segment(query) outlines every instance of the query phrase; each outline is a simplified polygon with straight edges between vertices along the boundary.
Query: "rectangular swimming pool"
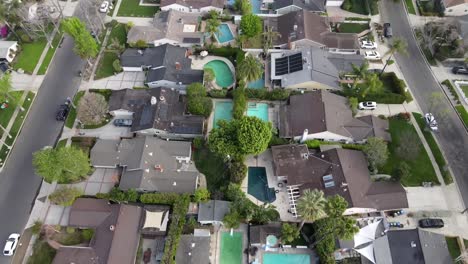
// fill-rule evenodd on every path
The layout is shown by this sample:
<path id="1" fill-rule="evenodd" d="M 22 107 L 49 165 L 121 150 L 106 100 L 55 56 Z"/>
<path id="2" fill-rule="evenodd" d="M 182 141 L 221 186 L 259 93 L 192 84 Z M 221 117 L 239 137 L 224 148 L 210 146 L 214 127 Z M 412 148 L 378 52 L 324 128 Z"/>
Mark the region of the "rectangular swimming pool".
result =
<path id="1" fill-rule="evenodd" d="M 260 103 L 250 102 L 248 104 L 247 112 L 247 116 L 253 116 L 257 117 L 262 120 L 267 122 L 269 121 L 268 114 L 268 104 L 264 103 Z"/>
<path id="2" fill-rule="evenodd" d="M 282 254 L 268 253 L 264 253 L 263 256 L 263 264 L 310 264 L 310 256 L 305 254 Z"/>
<path id="3" fill-rule="evenodd" d="M 223 102 L 216 102 L 215 105 L 214 115 L 213 122 L 213 127 L 217 129 L 217 122 L 220 120 L 224 120 L 229 121 L 232 119 L 233 103 L 230 101 L 227 101 Z"/>
<path id="4" fill-rule="evenodd" d="M 274 188 L 269 188 L 267 176 L 265 167 L 248 167 L 248 193 L 256 198 L 261 201 L 270 203 L 276 200 L 276 196 Z"/>
<path id="5" fill-rule="evenodd" d="M 258 80 L 254 81 L 248 83 L 247 88 L 254 89 L 261 89 L 265 88 L 265 81 L 263 76 L 261 76 L 263 77 Z"/>
<path id="6" fill-rule="evenodd" d="M 220 263 L 225 264 L 242 264 L 242 258 L 243 238 L 242 233 L 238 232 L 233 232 L 233 235 L 231 236 L 230 232 L 222 232 L 221 237 L 221 250 Z"/>
<path id="7" fill-rule="evenodd" d="M 223 44 L 224 43 L 234 40 L 234 37 L 232 32 L 228 25 L 225 22 L 218 27 L 219 32 L 216 32 L 215 34 L 217 39 L 219 43 Z"/>

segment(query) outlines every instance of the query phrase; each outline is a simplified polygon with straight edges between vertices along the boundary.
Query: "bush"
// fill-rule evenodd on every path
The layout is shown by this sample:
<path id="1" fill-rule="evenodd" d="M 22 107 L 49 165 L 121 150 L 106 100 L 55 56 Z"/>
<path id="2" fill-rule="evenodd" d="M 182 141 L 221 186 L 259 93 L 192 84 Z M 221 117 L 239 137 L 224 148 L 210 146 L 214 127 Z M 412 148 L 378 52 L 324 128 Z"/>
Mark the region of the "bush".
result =
<path id="1" fill-rule="evenodd" d="M 80 189 L 76 187 L 70 187 L 66 186 L 55 190 L 54 192 L 49 195 L 49 198 L 52 203 L 63 206 L 71 206 L 77 197 L 83 195 L 83 191 Z"/>
<path id="2" fill-rule="evenodd" d="M 397 118 L 401 119 L 402 120 L 409 121 L 411 117 L 411 114 L 408 112 L 402 112 L 398 114 Z"/>
<path id="3" fill-rule="evenodd" d="M 209 68 L 205 68 L 204 71 L 204 75 L 203 80 L 206 82 L 210 82 L 214 80 L 215 79 L 215 75 L 213 69 Z"/>
<path id="4" fill-rule="evenodd" d="M 206 97 L 189 97 L 189 99 L 187 105 L 187 109 L 191 114 L 205 116 L 203 117 L 208 118 L 212 112 L 213 104 L 211 99 Z"/>
<path id="5" fill-rule="evenodd" d="M 226 98 L 228 93 L 229 92 L 225 89 L 212 89 L 214 90 L 210 90 L 208 93 L 209 96 L 215 98 Z"/>
<path id="6" fill-rule="evenodd" d="M 42 230 L 43 222 L 39 220 L 36 220 L 31 228 L 31 232 L 36 235 L 40 234 L 41 230 Z"/>
<path id="7" fill-rule="evenodd" d="M 234 183 L 241 184 L 247 174 L 247 167 L 242 160 L 233 160 L 230 165 L 229 169 L 230 181 Z"/>
<path id="8" fill-rule="evenodd" d="M 218 48 L 214 46 L 209 46 L 206 50 L 213 55 L 218 56 L 224 57 L 230 60 L 233 64 L 235 66 L 242 61 L 245 56 L 245 52 L 242 49 L 229 46 L 220 47 Z M 200 52 L 202 50 L 196 50 L 196 52 Z"/>
<path id="9" fill-rule="evenodd" d="M 71 234 L 75 233 L 76 229 L 72 227 L 66 227 L 66 232 L 67 234 Z"/>
<path id="10" fill-rule="evenodd" d="M 194 137 L 193 144 L 196 149 L 198 149 L 203 148 L 203 147 L 205 144 L 205 142 L 203 138 L 201 137 L 196 137 L 195 139 Z"/>
<path id="11" fill-rule="evenodd" d="M 351 10 L 352 6 L 352 4 L 350 0 L 345 0 L 342 5 L 342 9 L 347 10 Z"/>
<path id="12" fill-rule="evenodd" d="M 312 149 L 316 149 L 320 147 L 320 145 L 324 142 L 316 139 L 313 140 L 308 140 L 304 142 L 307 146 L 308 148 Z"/>
<path id="13" fill-rule="evenodd" d="M 411 169 L 409 165 L 405 162 L 400 162 L 394 170 L 394 172 L 392 175 L 392 180 L 399 182 L 402 179 L 411 177 Z"/>
<path id="14" fill-rule="evenodd" d="M 134 189 L 130 189 L 127 191 L 123 191 L 115 187 L 108 193 L 98 193 L 97 192 L 96 197 L 100 199 L 107 199 L 112 201 L 121 202 L 134 202 L 138 201 L 140 197 L 139 193 L 135 190 Z"/>
<path id="15" fill-rule="evenodd" d="M 114 61 L 112 65 L 113 65 L 113 68 L 115 72 L 120 72 L 122 71 L 122 67 L 119 59 L 118 59 L 114 60 Z"/>
<path id="16" fill-rule="evenodd" d="M 245 95 L 245 92 L 243 88 L 239 88 L 233 91 L 233 118 L 238 119 L 239 119 L 243 116 L 247 109 L 247 99 Z"/>
<path id="17" fill-rule="evenodd" d="M 458 95 L 455 89 L 449 80 L 445 80 L 441 83 L 443 84 L 448 88 L 452 95 L 458 103 L 458 105 L 460 100 Z"/>
<path id="18" fill-rule="evenodd" d="M 401 95 L 405 95 L 406 90 L 406 86 L 405 82 L 401 79 L 398 78 L 394 72 L 389 72 L 382 74 L 380 78 L 382 81 L 388 83 L 393 92 Z"/>
<path id="19" fill-rule="evenodd" d="M 85 241 L 90 241 L 94 235 L 94 230 L 92 229 L 83 229 L 81 235 L 82 235 L 82 239 Z"/>
<path id="20" fill-rule="evenodd" d="M 240 27 L 242 34 L 250 38 L 254 37 L 258 35 L 262 32 L 262 21 L 260 17 L 254 14 L 247 14 L 242 16 L 240 23 Z"/>
<path id="21" fill-rule="evenodd" d="M 205 202 L 209 200 L 210 196 L 210 192 L 205 188 L 198 188 L 195 192 L 193 196 L 193 202 L 199 203 L 200 202 Z"/>
<path id="22" fill-rule="evenodd" d="M 129 46 L 133 48 L 147 48 L 148 46 L 148 45 L 145 40 L 139 40 L 133 43 L 129 43 Z"/>
<path id="23" fill-rule="evenodd" d="M 273 101 L 278 100 L 287 100 L 291 94 L 291 91 L 286 89 L 275 89 L 271 91 L 269 91 L 265 89 L 245 89 L 247 97 L 250 99 L 269 100 Z"/>

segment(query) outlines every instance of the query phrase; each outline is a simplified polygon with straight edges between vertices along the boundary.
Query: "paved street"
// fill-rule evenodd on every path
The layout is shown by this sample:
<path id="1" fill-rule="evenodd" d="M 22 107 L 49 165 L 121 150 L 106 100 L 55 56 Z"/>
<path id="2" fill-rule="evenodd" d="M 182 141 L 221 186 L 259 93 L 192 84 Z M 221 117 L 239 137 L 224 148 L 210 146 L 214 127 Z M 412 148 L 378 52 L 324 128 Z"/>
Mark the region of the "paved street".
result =
<path id="1" fill-rule="evenodd" d="M 408 43 L 408 56 L 402 55 L 397 55 L 396 60 L 410 88 L 423 111 L 428 111 L 430 107 L 429 99 L 432 92 L 441 92 L 441 89 L 424 60 L 417 46 L 416 40 L 413 36 L 403 5 L 401 1 L 384 0 L 380 1 L 382 17 L 382 22 L 390 22 L 393 29 L 393 33 L 394 37 L 403 37 Z M 436 109 L 431 110 L 439 119 L 440 127 L 440 132 L 435 135 L 442 146 L 441 146 L 447 157 L 453 171 L 462 196 L 465 204 L 468 205 L 468 175 L 466 171 L 468 167 L 468 135 L 463 125 L 449 103 L 444 97 L 443 104 Z M 447 109 L 450 110 L 448 115 L 443 115 L 442 112 Z"/>

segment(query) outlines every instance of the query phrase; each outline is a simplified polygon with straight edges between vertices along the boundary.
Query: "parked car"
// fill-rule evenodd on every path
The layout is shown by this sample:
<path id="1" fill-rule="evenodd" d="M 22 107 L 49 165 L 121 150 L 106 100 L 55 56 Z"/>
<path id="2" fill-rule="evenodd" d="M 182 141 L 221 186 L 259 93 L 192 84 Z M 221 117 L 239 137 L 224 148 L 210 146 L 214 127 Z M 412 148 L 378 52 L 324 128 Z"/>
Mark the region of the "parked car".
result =
<path id="1" fill-rule="evenodd" d="M 368 101 L 366 102 L 362 102 L 358 104 L 358 109 L 361 110 L 375 110 L 377 106 L 377 103 L 375 102 Z"/>
<path id="2" fill-rule="evenodd" d="M 384 23 L 384 36 L 387 38 L 391 38 L 393 36 L 392 31 L 391 24 L 389 23 Z"/>
<path id="3" fill-rule="evenodd" d="M 438 131 L 438 125 L 436 120 L 432 113 L 426 113 L 424 117 L 425 121 L 429 128 L 433 131 Z"/>
<path id="4" fill-rule="evenodd" d="M 64 121 L 66 118 L 70 110 L 70 103 L 71 105 L 70 99 L 67 99 L 65 103 L 60 105 L 58 112 L 57 110 L 56 119 L 58 121 Z"/>
<path id="5" fill-rule="evenodd" d="M 424 228 L 440 228 L 444 227 L 444 223 L 442 219 L 432 218 L 434 219 L 428 218 L 423 219 L 419 220 L 419 227 Z"/>
<path id="6" fill-rule="evenodd" d="M 381 58 L 380 53 L 376 51 L 366 51 L 365 54 L 365 58 L 369 60 L 380 60 Z"/>
<path id="7" fill-rule="evenodd" d="M 101 5 L 99 9 L 100 12 L 103 13 L 107 13 L 109 11 L 110 5 L 109 1 L 104 1 Z"/>
<path id="8" fill-rule="evenodd" d="M 377 43 L 369 40 L 363 40 L 361 43 L 361 48 L 364 49 L 376 49 L 377 47 Z"/>
<path id="9" fill-rule="evenodd" d="M 10 234 L 10 235 L 6 241 L 6 243 L 4 247 L 3 254 L 5 256 L 11 256 L 13 255 L 16 248 L 17 247 L 20 236 L 20 234 L 14 233 L 12 234 Z"/>
<path id="10" fill-rule="evenodd" d="M 132 119 L 115 119 L 113 123 L 115 126 L 122 127 L 131 127 L 133 122 L 132 123 Z"/>
<path id="11" fill-rule="evenodd" d="M 468 75 L 468 69 L 464 67 L 460 66 L 456 66 L 458 67 L 453 67 L 452 69 L 452 73 L 457 74 L 464 74 Z"/>

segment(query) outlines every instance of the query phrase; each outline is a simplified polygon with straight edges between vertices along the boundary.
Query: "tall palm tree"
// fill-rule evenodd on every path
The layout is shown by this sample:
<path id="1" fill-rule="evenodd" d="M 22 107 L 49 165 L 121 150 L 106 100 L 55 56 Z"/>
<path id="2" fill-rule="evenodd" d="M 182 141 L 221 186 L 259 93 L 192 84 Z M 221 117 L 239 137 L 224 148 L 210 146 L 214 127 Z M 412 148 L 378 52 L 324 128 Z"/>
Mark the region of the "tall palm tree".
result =
<path id="1" fill-rule="evenodd" d="M 298 213 L 302 218 L 302 220 L 299 229 L 301 229 L 306 221 L 315 221 L 325 216 L 325 207 L 327 202 L 324 196 L 323 191 L 315 189 L 311 191 L 309 189 L 304 191 L 304 192 L 299 199 L 297 205 L 297 209 Z"/>
<path id="2" fill-rule="evenodd" d="M 408 54 L 407 47 L 407 43 L 404 39 L 400 38 L 395 38 L 391 44 L 390 43 L 390 48 L 385 54 L 385 55 L 389 55 L 388 59 L 387 59 L 385 64 L 380 74 L 381 75 L 384 71 L 387 66 L 391 60 L 393 55 L 396 53 L 407 55 Z"/>
<path id="3" fill-rule="evenodd" d="M 352 69 L 352 73 L 357 76 L 356 77 L 354 80 L 353 85 L 353 89 L 355 89 L 358 81 L 358 79 L 365 79 L 368 73 L 369 64 L 368 61 L 364 61 L 359 67 L 354 64 L 351 64 Z"/>
<path id="4" fill-rule="evenodd" d="M 255 81 L 261 78 L 263 73 L 263 67 L 259 60 L 250 54 L 246 56 L 242 62 L 238 64 L 237 71 L 237 75 L 241 77 L 246 83 L 248 82 Z"/>
<path id="5" fill-rule="evenodd" d="M 206 31 L 213 40 L 215 35 L 215 34 L 219 32 L 220 21 L 217 17 L 215 18 L 211 18 L 207 20 L 206 19 L 205 33 Z"/>
<path id="6" fill-rule="evenodd" d="M 273 43 L 276 39 L 281 37 L 281 35 L 279 32 L 273 31 L 273 28 L 271 27 L 267 27 L 265 32 L 262 33 L 263 37 L 263 52 L 267 57 L 268 49 L 269 49 L 273 47 Z"/>
<path id="7" fill-rule="evenodd" d="M 365 78 L 366 84 L 360 92 L 361 96 L 365 97 L 368 93 L 377 93 L 381 91 L 383 87 L 383 83 L 382 82 L 377 74 L 367 74 Z"/>

